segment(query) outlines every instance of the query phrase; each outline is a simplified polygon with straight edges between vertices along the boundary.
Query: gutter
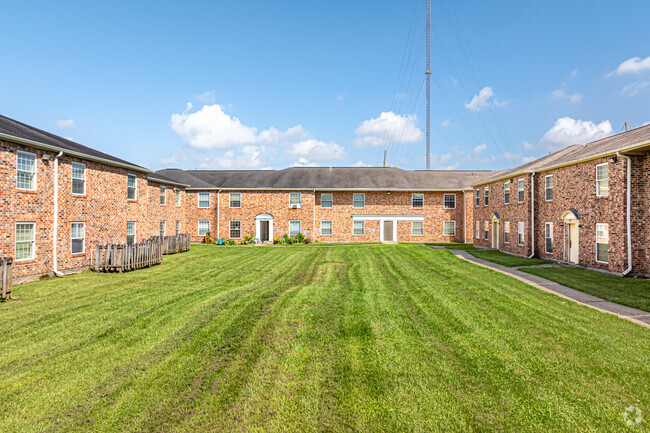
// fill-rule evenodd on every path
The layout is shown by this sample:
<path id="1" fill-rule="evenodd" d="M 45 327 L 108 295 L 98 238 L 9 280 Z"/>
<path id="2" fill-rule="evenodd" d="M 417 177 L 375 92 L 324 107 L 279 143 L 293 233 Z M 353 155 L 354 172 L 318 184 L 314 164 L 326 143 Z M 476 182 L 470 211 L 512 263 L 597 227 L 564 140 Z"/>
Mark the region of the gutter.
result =
<path id="1" fill-rule="evenodd" d="M 223 188 L 215 187 L 204 188 L 196 187 L 192 187 L 185 189 L 188 191 L 257 191 L 321 191 L 329 192 L 346 191 L 377 191 L 382 192 L 386 191 L 395 192 L 461 192 L 465 190 L 464 188 L 446 189 L 424 189 L 408 188 L 404 189 L 386 188 L 321 188 L 315 189 L 311 187 L 281 188 L 269 187 L 227 187 Z"/>
<path id="2" fill-rule="evenodd" d="M 77 157 L 83 159 L 102 163 L 103 164 L 132 170 L 145 173 L 153 173 L 154 171 L 146 168 L 137 166 L 130 164 L 113 161 L 103 158 L 89 155 L 79 152 L 60 148 L 60 147 L 49 145 L 26 139 L 2 133 L 0 133 L 0 138 L 10 141 L 49 151 L 60 152 L 64 154 Z"/>
<path id="3" fill-rule="evenodd" d="M 314 189 L 313 192 L 314 203 L 313 206 L 313 221 L 312 225 L 313 235 L 313 240 L 316 240 L 316 229 L 315 225 L 316 209 L 316 189 Z"/>
<path id="4" fill-rule="evenodd" d="M 626 161 L 626 176 L 627 180 L 626 193 L 626 215 L 627 249 L 627 254 L 628 268 L 621 274 L 625 276 L 630 273 L 632 269 L 632 256 L 631 233 L 631 159 L 629 156 L 621 154 L 620 152 L 617 152 L 616 155 L 625 159 Z"/>
<path id="5" fill-rule="evenodd" d="M 464 214 L 463 228 L 464 230 L 464 243 L 467 243 L 467 231 L 466 229 L 467 213 L 466 197 L 466 193 L 464 190 L 463 192 Z"/>
<path id="6" fill-rule="evenodd" d="M 220 230 L 220 194 L 221 190 L 218 190 L 217 193 L 217 241 L 219 240 Z"/>
<path id="7" fill-rule="evenodd" d="M 536 173 L 533 171 L 530 178 L 531 180 L 531 254 L 527 258 L 533 258 L 535 254 L 535 221 L 534 204 L 535 206 L 534 197 L 534 177 Z"/>
<path id="8" fill-rule="evenodd" d="M 58 174 L 59 158 L 63 155 L 63 151 L 60 151 L 54 158 L 54 203 L 54 207 L 53 214 L 54 212 L 53 225 L 53 271 L 54 275 L 61 278 L 64 274 L 58 271 L 57 247 L 58 233 L 58 192 L 59 188 L 58 183 Z"/>

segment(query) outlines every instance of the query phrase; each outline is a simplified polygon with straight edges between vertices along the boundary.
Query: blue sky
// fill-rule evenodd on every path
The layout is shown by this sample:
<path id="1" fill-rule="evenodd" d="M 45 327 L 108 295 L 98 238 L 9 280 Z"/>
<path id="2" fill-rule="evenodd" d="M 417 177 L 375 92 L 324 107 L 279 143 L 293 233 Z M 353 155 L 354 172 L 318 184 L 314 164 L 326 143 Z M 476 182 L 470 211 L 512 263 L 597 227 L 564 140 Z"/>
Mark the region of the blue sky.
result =
<path id="1" fill-rule="evenodd" d="M 3 5 L 4 20 L 0 40 L 3 61 L 0 70 L 0 113 L 150 168 L 283 168 L 293 165 L 379 165 L 386 149 L 389 165 L 410 169 L 424 169 L 425 100 L 424 95 L 425 39 L 425 0 L 330 1 L 326 2 L 287 1 L 133 2 L 13 2 Z M 513 166 L 569 144 L 582 143 L 622 131 L 625 121 L 635 128 L 650 121 L 650 53 L 646 28 L 650 2 L 562 1 L 526 2 L 432 0 L 432 168 L 493 169 Z"/>

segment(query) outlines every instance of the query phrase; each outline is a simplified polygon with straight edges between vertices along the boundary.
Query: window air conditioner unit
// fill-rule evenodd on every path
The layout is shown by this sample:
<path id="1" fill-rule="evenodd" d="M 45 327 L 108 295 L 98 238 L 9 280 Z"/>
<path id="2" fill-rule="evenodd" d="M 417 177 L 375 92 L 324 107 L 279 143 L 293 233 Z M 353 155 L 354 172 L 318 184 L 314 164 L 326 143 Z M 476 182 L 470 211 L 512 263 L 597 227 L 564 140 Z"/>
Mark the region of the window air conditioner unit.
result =
<path id="1" fill-rule="evenodd" d="M 291 203 L 290 208 L 295 209 L 296 209 L 300 208 L 300 204 L 292 204 Z"/>

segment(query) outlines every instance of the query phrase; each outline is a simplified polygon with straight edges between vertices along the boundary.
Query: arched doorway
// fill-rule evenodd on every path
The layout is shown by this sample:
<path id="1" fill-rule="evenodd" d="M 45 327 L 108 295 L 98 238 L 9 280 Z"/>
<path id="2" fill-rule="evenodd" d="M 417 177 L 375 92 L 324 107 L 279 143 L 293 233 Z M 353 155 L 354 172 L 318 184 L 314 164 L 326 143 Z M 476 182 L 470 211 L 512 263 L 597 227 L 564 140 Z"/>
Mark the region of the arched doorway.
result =
<path id="1" fill-rule="evenodd" d="M 577 264 L 579 263 L 579 220 L 580 216 L 577 210 L 573 209 L 570 209 L 563 212 L 561 217 L 564 223 L 564 244 L 566 253 L 565 260 L 570 263 Z"/>
<path id="2" fill-rule="evenodd" d="M 273 216 L 267 213 L 263 213 L 256 216 L 256 236 L 260 242 L 268 242 L 273 240 Z"/>
<path id="3" fill-rule="evenodd" d="M 499 249 L 499 220 L 500 218 L 497 212 L 493 212 L 491 216 L 492 230 L 492 240 L 491 247 L 494 249 Z"/>

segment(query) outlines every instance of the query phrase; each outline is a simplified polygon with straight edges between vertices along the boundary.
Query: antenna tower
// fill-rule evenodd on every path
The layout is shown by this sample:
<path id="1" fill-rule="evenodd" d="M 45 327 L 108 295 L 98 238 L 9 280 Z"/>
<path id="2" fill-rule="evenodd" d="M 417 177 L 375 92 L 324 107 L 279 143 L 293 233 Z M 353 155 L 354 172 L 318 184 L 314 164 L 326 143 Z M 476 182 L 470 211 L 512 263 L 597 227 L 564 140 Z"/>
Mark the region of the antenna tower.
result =
<path id="1" fill-rule="evenodd" d="M 430 79 L 431 75 L 430 66 L 430 13 L 431 5 L 430 0 L 426 0 L 426 73 L 425 71 L 426 79 L 426 170 L 430 170 Z"/>

